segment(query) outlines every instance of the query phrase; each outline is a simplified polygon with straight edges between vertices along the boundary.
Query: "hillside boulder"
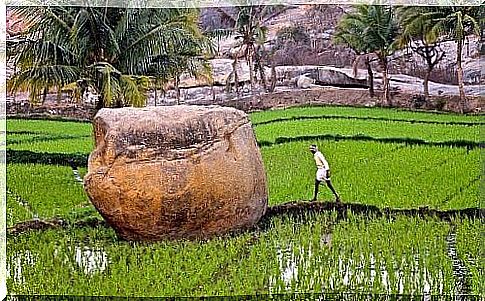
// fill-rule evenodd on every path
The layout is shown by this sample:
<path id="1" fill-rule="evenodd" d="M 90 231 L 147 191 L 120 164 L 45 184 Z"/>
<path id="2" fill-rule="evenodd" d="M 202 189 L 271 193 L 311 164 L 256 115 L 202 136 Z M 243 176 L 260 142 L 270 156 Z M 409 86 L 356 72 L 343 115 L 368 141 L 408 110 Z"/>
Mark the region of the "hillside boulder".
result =
<path id="1" fill-rule="evenodd" d="M 264 167 L 251 125 L 245 113 L 236 109 L 213 106 L 173 106 L 141 108 L 101 109 L 94 119 L 95 149 L 89 157 L 88 172 L 84 180 L 85 189 L 90 199 L 99 212 L 114 229 L 120 238 L 127 240 L 148 240 L 205 238 L 253 226 L 266 211 L 268 194 Z"/>

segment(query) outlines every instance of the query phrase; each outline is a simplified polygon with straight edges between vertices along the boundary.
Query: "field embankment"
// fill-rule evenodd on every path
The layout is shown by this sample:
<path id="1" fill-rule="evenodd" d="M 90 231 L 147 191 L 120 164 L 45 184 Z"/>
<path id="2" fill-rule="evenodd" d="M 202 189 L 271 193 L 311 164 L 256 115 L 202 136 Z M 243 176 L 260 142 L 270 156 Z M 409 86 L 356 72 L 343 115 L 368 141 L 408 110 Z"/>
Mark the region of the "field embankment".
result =
<path id="1" fill-rule="evenodd" d="M 126 296 L 193 296 L 331 292 L 338 294 L 352 293 L 405 294 L 415 296 L 471 294 L 467 297 L 473 299 L 484 293 L 483 278 L 485 268 L 481 255 L 483 224 L 483 206 L 479 198 L 482 169 L 481 162 L 483 122 L 480 117 L 372 108 L 310 107 L 252 113 L 251 119 L 262 154 L 268 179 L 270 207 L 258 230 L 204 241 L 177 241 L 148 244 L 119 241 L 113 230 L 108 228 L 87 198 L 79 179 L 86 174 L 86 159 L 93 146 L 91 123 L 7 119 L 7 224 L 10 233 L 7 248 L 7 285 L 10 292 L 16 294 L 68 294 Z M 332 180 L 343 201 L 341 205 L 324 201 L 331 199 L 331 193 L 323 186 L 317 203 L 307 202 L 313 191 L 315 167 L 307 146 L 315 142 L 325 155 L 332 170 Z"/>

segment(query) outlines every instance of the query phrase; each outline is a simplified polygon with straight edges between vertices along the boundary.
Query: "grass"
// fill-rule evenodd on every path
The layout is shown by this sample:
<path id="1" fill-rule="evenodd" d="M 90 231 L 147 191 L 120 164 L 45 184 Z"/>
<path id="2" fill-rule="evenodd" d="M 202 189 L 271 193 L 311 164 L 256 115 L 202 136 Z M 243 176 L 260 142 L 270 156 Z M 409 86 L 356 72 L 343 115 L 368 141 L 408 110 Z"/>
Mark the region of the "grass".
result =
<path id="1" fill-rule="evenodd" d="M 289 121 L 256 126 L 255 131 L 258 141 L 266 141 L 273 142 L 279 137 L 296 137 L 306 135 L 322 135 L 327 134 L 351 136 L 360 135 L 370 136 L 376 138 L 408 138 L 421 139 L 426 141 L 439 142 L 454 140 L 462 140 L 480 142 L 480 126 L 441 125 L 431 124 L 414 124 L 399 122 L 392 122 L 357 120 L 333 120 L 323 119 L 321 120 L 311 120 Z"/>
<path id="2" fill-rule="evenodd" d="M 316 215 L 308 213 L 307 222 L 287 217 L 274 218 L 268 230 L 263 232 L 251 232 L 231 237 L 218 237 L 205 241 L 168 241 L 149 244 L 119 241 L 111 228 L 73 228 L 35 231 L 9 238 L 7 246 L 8 290 L 12 294 L 143 296 L 213 296 L 305 292 L 361 292 L 417 294 L 429 293 L 444 295 L 457 293 L 450 259 L 446 253 L 446 238 L 452 226 L 456 226 L 458 255 L 470 270 L 469 281 L 474 294 L 483 294 L 483 221 L 456 218 L 452 224 L 436 220 L 409 217 L 385 218 L 353 216 L 337 222 L 335 212 Z M 270 205 L 311 198 L 315 171 L 314 161 L 307 148 L 310 143 L 317 143 L 329 162 L 332 172 L 332 181 L 344 201 L 396 208 L 413 208 L 424 206 L 440 209 L 457 209 L 479 206 L 480 158 L 481 150 L 462 147 L 412 146 L 401 143 L 381 143 L 370 141 L 345 141 L 315 140 L 283 143 L 261 148 L 268 179 Z M 253 113 L 251 117 L 258 141 L 273 141 L 277 138 L 329 134 L 351 135 L 364 134 L 373 137 L 416 138 L 432 141 L 468 140 L 476 142 L 484 140 L 479 135 L 480 125 L 432 124 L 397 121 L 331 118 L 321 116 L 340 116 L 419 120 L 423 121 L 481 123 L 481 116 L 462 116 L 454 114 L 435 114 L 375 108 L 312 107 Z M 72 221 L 99 216 L 67 165 L 7 163 L 7 226 L 35 217 L 45 218 L 60 217 Z M 85 123 L 30 120 L 7 120 L 7 148 L 39 152 L 73 154 L 92 152 L 91 124 Z M 323 118 L 256 124 L 272 120 L 304 116 Z M 332 199 L 332 195 L 326 187 L 321 187 L 320 200 Z M 87 167 L 80 167 L 81 177 L 87 173 Z"/>
<path id="3" fill-rule="evenodd" d="M 474 180 L 480 176 L 480 150 L 472 150 L 467 155 L 466 150 L 455 148 L 425 147 L 422 146 L 404 147 L 397 144 L 382 144 L 371 142 L 344 141 L 328 143 L 321 141 L 313 141 L 318 144 L 329 162 L 332 173 L 332 182 L 344 201 L 396 208 L 413 208 L 424 206 L 440 209 L 454 209 L 480 206 L 478 194 L 479 182 Z M 277 204 L 295 200 L 307 200 L 312 197 L 314 177 L 316 171 L 311 153 L 307 150 L 309 142 L 293 142 L 262 149 L 263 160 L 266 164 L 267 174 L 269 184 L 270 204 Z M 322 185 L 320 199 L 334 199 L 329 189 Z"/>
<path id="4" fill-rule="evenodd" d="M 8 217 L 7 221 L 9 226 L 17 222 L 35 217 L 42 218 L 51 218 L 55 216 L 74 219 L 78 217 L 81 212 L 88 210 L 94 214 L 95 210 L 89 201 L 85 193 L 82 185 L 76 182 L 71 168 L 63 166 L 32 164 L 7 164 L 7 188 L 9 192 L 7 199 Z M 87 169 L 83 169 L 80 172 L 83 176 Z"/>
<path id="5" fill-rule="evenodd" d="M 485 277 L 485 271 L 484 248 L 485 242 L 484 238 L 485 228 L 483 221 L 479 220 L 475 220 L 463 219 L 458 222 L 457 229 L 457 251 L 458 255 L 467 268 L 470 274 L 470 284 L 472 293 L 478 295 L 485 296 L 485 285 L 483 280 Z"/>
<path id="6" fill-rule="evenodd" d="M 312 217 L 312 223 L 304 223 L 288 218 L 276 218 L 267 232 L 242 234 L 236 237 L 221 237 L 202 242 L 162 242 L 150 244 L 121 242 L 117 240 L 112 230 L 104 228 L 35 232 L 13 238 L 13 242 L 8 245 L 8 266 L 12 274 L 18 270 L 17 260 L 24 261 L 21 275 L 7 279 L 10 292 L 18 294 L 50 294 L 134 296 L 174 296 L 237 295 L 294 292 L 319 292 L 323 291 L 422 294 L 425 288 L 431 293 L 451 294 L 454 288 L 450 263 L 446 261 L 445 248 L 443 241 L 449 226 L 440 221 L 400 217 L 394 221 L 383 219 L 368 220 L 364 218 L 350 217 L 349 221 L 336 223 L 334 214 L 320 214 Z M 321 240 L 326 236 L 330 237 L 328 241 Z"/>
<path id="7" fill-rule="evenodd" d="M 338 106 L 317 106 L 315 107 L 294 107 L 286 109 L 271 110 L 252 113 L 251 120 L 253 124 L 284 118 L 330 116 L 359 117 L 398 119 L 433 121 L 444 122 L 467 122 L 472 123 L 483 122 L 483 115 L 470 115 L 466 116 L 452 113 L 443 113 L 439 114 L 427 112 L 416 112 L 408 110 L 400 109 L 374 108 L 357 108 Z"/>

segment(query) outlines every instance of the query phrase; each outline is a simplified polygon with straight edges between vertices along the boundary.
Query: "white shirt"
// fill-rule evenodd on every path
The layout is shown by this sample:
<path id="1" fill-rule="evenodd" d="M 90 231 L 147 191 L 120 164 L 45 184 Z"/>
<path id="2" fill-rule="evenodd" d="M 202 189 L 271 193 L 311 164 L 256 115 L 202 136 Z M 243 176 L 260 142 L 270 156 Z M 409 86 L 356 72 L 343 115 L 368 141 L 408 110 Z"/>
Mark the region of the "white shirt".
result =
<path id="1" fill-rule="evenodd" d="M 316 165 L 318 169 L 322 169 L 329 170 L 329 165 L 322 153 L 320 151 L 316 151 L 314 155 L 314 159 L 316 163 Z"/>

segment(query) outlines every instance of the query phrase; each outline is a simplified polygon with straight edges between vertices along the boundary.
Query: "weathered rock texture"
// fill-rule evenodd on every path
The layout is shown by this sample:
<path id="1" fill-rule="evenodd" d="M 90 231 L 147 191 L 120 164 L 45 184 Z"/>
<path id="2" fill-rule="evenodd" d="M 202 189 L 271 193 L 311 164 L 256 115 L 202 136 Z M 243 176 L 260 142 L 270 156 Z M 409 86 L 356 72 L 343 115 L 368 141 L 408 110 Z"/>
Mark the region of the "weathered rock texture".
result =
<path id="1" fill-rule="evenodd" d="M 260 154 L 251 125 L 245 113 L 232 108 L 191 106 L 172 107 L 105 109 L 100 110 L 94 119 L 95 149 L 89 157 L 88 172 L 84 180 L 87 193 L 96 208 L 122 239 L 131 240 L 152 240 L 186 238 L 204 238 L 251 226 L 257 222 L 266 210 L 268 197 L 265 172 Z"/>

